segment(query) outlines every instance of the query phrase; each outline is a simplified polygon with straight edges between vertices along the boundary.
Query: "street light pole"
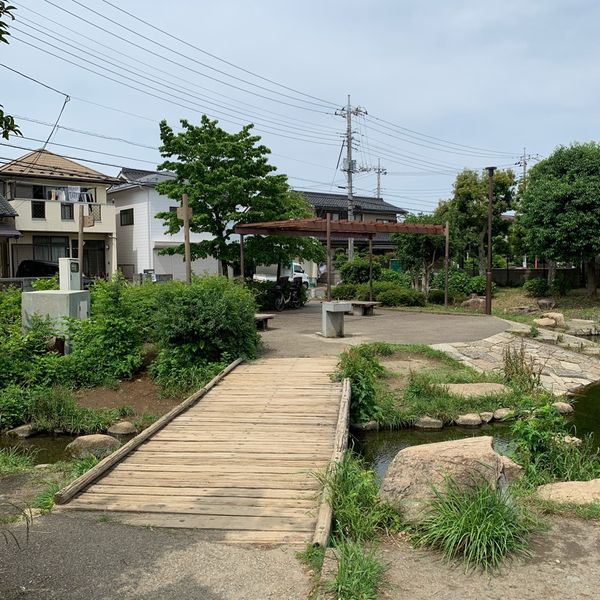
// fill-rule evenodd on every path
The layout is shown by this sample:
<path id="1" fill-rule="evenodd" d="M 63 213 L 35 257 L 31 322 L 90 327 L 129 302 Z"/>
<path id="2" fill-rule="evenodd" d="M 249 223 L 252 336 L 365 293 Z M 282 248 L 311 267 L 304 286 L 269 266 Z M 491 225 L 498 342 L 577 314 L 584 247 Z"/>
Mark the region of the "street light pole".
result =
<path id="1" fill-rule="evenodd" d="M 487 167 L 488 175 L 488 229 L 487 234 L 488 238 L 487 257 L 486 286 L 486 294 L 485 311 L 487 315 L 491 315 L 492 303 L 492 230 L 493 208 L 493 174 L 497 167 Z"/>

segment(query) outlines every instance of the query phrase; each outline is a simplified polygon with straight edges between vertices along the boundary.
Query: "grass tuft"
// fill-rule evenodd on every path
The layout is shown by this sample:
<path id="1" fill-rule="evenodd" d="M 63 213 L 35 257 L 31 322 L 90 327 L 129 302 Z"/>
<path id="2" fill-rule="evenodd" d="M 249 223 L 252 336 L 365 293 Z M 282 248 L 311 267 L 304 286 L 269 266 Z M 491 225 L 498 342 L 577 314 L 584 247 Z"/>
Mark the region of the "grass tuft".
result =
<path id="1" fill-rule="evenodd" d="M 15 448 L 5 448 L 0 450 L 0 477 L 26 472 L 32 469 L 34 465 L 35 452 L 31 450 L 27 450 Z"/>
<path id="2" fill-rule="evenodd" d="M 304 551 L 296 553 L 296 557 L 313 573 L 314 577 L 318 577 L 321 571 L 324 560 L 325 550 L 321 546 L 312 544 L 309 543 Z"/>
<path id="3" fill-rule="evenodd" d="M 381 584 L 385 568 L 379 561 L 374 548 L 366 548 L 359 542 L 348 539 L 343 539 L 336 544 L 335 551 L 338 562 L 338 569 L 335 579 L 329 586 L 334 593 L 336 598 L 347 600 L 378 600 L 378 589 Z"/>
<path id="4" fill-rule="evenodd" d="M 416 529 L 413 535 L 413 540 L 417 545 L 433 547 L 439 549 L 447 560 L 458 559 L 465 561 L 466 569 L 480 568 L 487 572 L 498 569 L 503 561 L 512 554 L 526 554 L 529 537 L 540 525 L 530 512 L 519 506 L 507 492 L 495 488 L 486 480 L 474 480 L 471 486 L 461 486 L 452 480 L 448 480 L 444 491 L 436 490 L 436 495 L 430 506 L 430 514 Z"/>
<path id="5" fill-rule="evenodd" d="M 54 495 L 62 488 L 61 484 L 57 483 L 51 483 L 48 487 L 37 495 L 34 499 L 32 503 L 32 507 L 42 510 L 44 512 L 48 512 L 53 509 L 54 503 Z"/>

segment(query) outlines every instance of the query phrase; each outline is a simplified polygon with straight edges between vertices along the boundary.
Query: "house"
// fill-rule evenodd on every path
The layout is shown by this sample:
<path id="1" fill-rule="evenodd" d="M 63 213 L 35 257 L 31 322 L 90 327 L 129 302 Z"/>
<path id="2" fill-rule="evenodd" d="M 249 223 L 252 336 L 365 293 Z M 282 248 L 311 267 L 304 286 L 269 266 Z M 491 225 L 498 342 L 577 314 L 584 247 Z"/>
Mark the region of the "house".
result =
<path id="1" fill-rule="evenodd" d="M 156 185 L 174 176 L 169 173 L 123 168 L 119 175 L 120 183 L 110 188 L 107 195 L 115 207 L 117 218 L 117 263 L 119 268 L 128 278 L 148 270 L 158 275 L 171 274 L 174 279 L 185 279 L 185 265 L 182 254 L 162 254 L 161 250 L 183 244 L 183 229 L 172 235 L 167 232 L 163 220 L 155 217 L 160 212 L 176 211 L 179 203 L 157 192 Z M 192 272 L 198 274 L 208 273 L 214 274 L 219 272 L 218 260 L 211 258 L 195 260 L 192 264 Z M 190 237 L 191 244 L 210 238 L 210 234 L 191 232 Z"/>
<path id="2" fill-rule="evenodd" d="M 20 233 L 15 229 L 14 218 L 18 215 L 12 206 L 1 193 L 0 196 L 0 278 L 10 277 L 10 262 L 9 239 L 20 237 Z"/>
<path id="3" fill-rule="evenodd" d="M 7 202 L 1 202 L 5 212 L 7 203 L 13 214 L 0 216 L 0 226 L 5 233 L 0 233 L 0 257 L 4 256 L 5 263 L 2 272 L 14 277 L 22 260 L 39 260 L 57 263 L 60 257 L 78 257 L 79 207 L 83 207 L 86 224 L 83 236 L 83 274 L 89 277 L 104 277 L 116 271 L 115 207 L 107 203 L 106 191 L 109 185 L 116 183 L 116 179 L 41 148 L 0 166 L 0 193 Z"/>
<path id="4" fill-rule="evenodd" d="M 384 223 L 390 222 L 394 223 L 398 221 L 398 217 L 406 215 L 406 210 L 386 202 L 382 198 L 359 196 L 354 196 L 354 221 L 372 221 Z M 299 190 L 306 198 L 313 208 L 317 217 L 324 219 L 329 212 L 333 221 L 348 219 L 348 199 L 346 194 L 340 194 L 320 192 L 304 191 Z M 381 253 L 394 250 L 397 246 L 392 242 L 390 234 L 377 234 L 373 240 L 373 247 L 374 253 Z M 332 247 L 337 248 L 347 247 L 347 238 L 335 237 L 332 241 Z M 367 244 L 362 240 L 356 239 L 356 245 Z"/>

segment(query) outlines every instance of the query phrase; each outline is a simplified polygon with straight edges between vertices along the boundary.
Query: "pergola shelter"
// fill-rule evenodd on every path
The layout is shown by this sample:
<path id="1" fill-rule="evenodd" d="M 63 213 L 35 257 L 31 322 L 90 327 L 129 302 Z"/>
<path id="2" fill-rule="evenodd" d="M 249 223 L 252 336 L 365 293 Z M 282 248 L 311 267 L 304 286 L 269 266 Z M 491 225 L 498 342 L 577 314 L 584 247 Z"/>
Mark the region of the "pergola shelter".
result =
<path id="1" fill-rule="evenodd" d="M 406 223 L 384 223 L 346 220 L 332 221 L 328 213 L 327 219 L 316 218 L 266 222 L 237 225 L 234 231 L 240 235 L 240 261 L 241 273 L 244 274 L 244 236 L 249 235 L 300 237 L 317 237 L 321 238 L 325 235 L 327 250 L 327 299 L 331 300 L 331 239 L 337 237 L 345 237 L 369 240 L 369 296 L 372 301 L 372 242 L 375 235 L 382 233 L 400 233 L 411 234 L 444 235 L 446 239 L 445 250 L 445 306 L 448 302 L 448 265 L 449 243 L 449 226 Z"/>

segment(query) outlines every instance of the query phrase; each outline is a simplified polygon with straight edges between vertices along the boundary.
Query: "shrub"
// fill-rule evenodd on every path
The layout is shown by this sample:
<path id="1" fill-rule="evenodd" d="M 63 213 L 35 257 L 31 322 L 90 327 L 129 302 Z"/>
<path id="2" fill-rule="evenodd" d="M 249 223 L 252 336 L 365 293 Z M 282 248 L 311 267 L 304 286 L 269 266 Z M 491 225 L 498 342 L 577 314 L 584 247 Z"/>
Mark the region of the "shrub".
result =
<path id="1" fill-rule="evenodd" d="M 542 278 L 532 278 L 525 282 L 523 286 L 523 289 L 527 296 L 534 297 L 542 297 L 548 294 L 549 288 L 546 280 Z"/>
<path id="2" fill-rule="evenodd" d="M 27 390 L 15 385 L 10 385 L 0 391 L 0 431 L 13 428 L 24 423 L 28 422 L 31 408 L 30 404 L 31 400 L 30 394 Z"/>
<path id="3" fill-rule="evenodd" d="M 511 498 L 507 492 L 494 487 L 485 480 L 474 480 L 471 485 L 462 486 L 449 479 L 443 492 L 436 490 L 435 498 L 430 505 L 430 515 L 418 526 L 413 540 L 419 545 L 425 545 L 440 549 L 447 560 L 458 559 L 464 560 L 467 567 L 480 567 L 486 571 L 497 569 L 505 558 L 511 554 L 526 552 L 530 534 L 537 528 L 534 518 Z"/>
<path id="4" fill-rule="evenodd" d="M 332 298 L 336 300 L 351 300 L 357 298 L 358 287 L 354 284 L 350 284 L 342 283 L 332 288 L 331 293 Z"/>
<path id="5" fill-rule="evenodd" d="M 341 266 L 340 271 L 341 276 L 344 283 L 352 283 L 357 284 L 369 282 L 369 261 L 363 257 L 357 256 L 351 262 L 347 262 Z M 381 264 L 377 261 L 373 260 L 372 265 L 372 279 L 378 279 L 381 273 Z"/>
<path id="6" fill-rule="evenodd" d="M 551 293 L 561 297 L 566 295 L 570 292 L 572 288 L 571 284 L 569 280 L 563 272 L 557 272 L 551 286 Z"/>
<path id="7" fill-rule="evenodd" d="M 394 307 L 399 306 L 426 306 L 425 297 L 423 293 L 416 290 L 410 289 L 397 288 L 382 292 L 377 295 L 377 300 L 386 306 L 390 306 Z"/>
<path id="8" fill-rule="evenodd" d="M 404 272 L 404 273 L 397 272 L 390 269 L 382 269 L 380 273 L 377 278 L 378 281 L 382 281 L 389 282 L 393 283 L 399 286 L 408 288 L 412 287 L 412 278 L 409 273 Z"/>
<path id="9" fill-rule="evenodd" d="M 272 310 L 275 308 L 276 290 L 277 283 L 272 281 L 267 281 L 247 280 L 245 283 L 246 288 L 252 292 L 257 306 L 259 310 Z"/>
<path id="10" fill-rule="evenodd" d="M 486 277 L 479 275 L 470 278 L 469 291 L 468 293 L 471 294 L 475 293 L 479 295 L 486 295 Z M 495 294 L 497 290 L 497 286 L 495 282 L 492 282 L 492 295 L 496 295 Z"/>
<path id="11" fill-rule="evenodd" d="M 373 300 L 377 301 L 379 294 L 389 290 L 397 289 L 397 285 L 393 282 L 379 281 L 373 281 L 372 284 L 373 296 Z M 369 300 L 369 283 L 365 283 L 356 286 L 356 299 L 361 300 Z"/>
<path id="12" fill-rule="evenodd" d="M 444 290 L 435 289 L 431 289 L 427 297 L 427 302 L 432 304 L 436 304 L 440 305 L 445 303 L 445 294 Z M 450 302 L 450 297 L 449 300 Z"/>
<path id="13" fill-rule="evenodd" d="M 20 325 L 21 319 L 21 290 L 15 287 L 10 287 L 0 292 L 0 334 L 5 335 L 9 327 L 16 325 Z"/>
<path id="14" fill-rule="evenodd" d="M 186 356 L 186 361 L 220 361 L 226 355 L 233 359 L 242 356 L 253 357 L 256 353 L 259 337 L 256 331 L 254 317 L 256 306 L 252 292 L 222 277 L 195 278 L 191 285 L 179 283 L 161 289 L 155 323 L 157 339 L 161 349 L 180 348 L 179 358 Z"/>
<path id="15" fill-rule="evenodd" d="M 455 269 L 449 269 L 448 278 L 448 290 L 454 295 L 462 295 L 467 296 L 470 294 L 471 284 L 471 277 L 466 272 Z M 431 283 L 431 287 L 438 289 L 445 289 L 445 275 L 443 271 L 439 271 L 434 274 Z"/>
<path id="16" fill-rule="evenodd" d="M 512 348 L 508 345 L 503 351 L 503 368 L 505 381 L 512 384 L 524 392 L 531 392 L 540 387 L 541 379 L 542 366 L 537 365 L 533 357 L 529 357 L 526 353 L 522 340 L 519 348 Z"/>
<path id="17" fill-rule="evenodd" d="M 59 290 L 59 279 L 58 274 L 52 277 L 37 279 L 32 281 L 31 285 L 34 291 L 55 290 Z"/>

